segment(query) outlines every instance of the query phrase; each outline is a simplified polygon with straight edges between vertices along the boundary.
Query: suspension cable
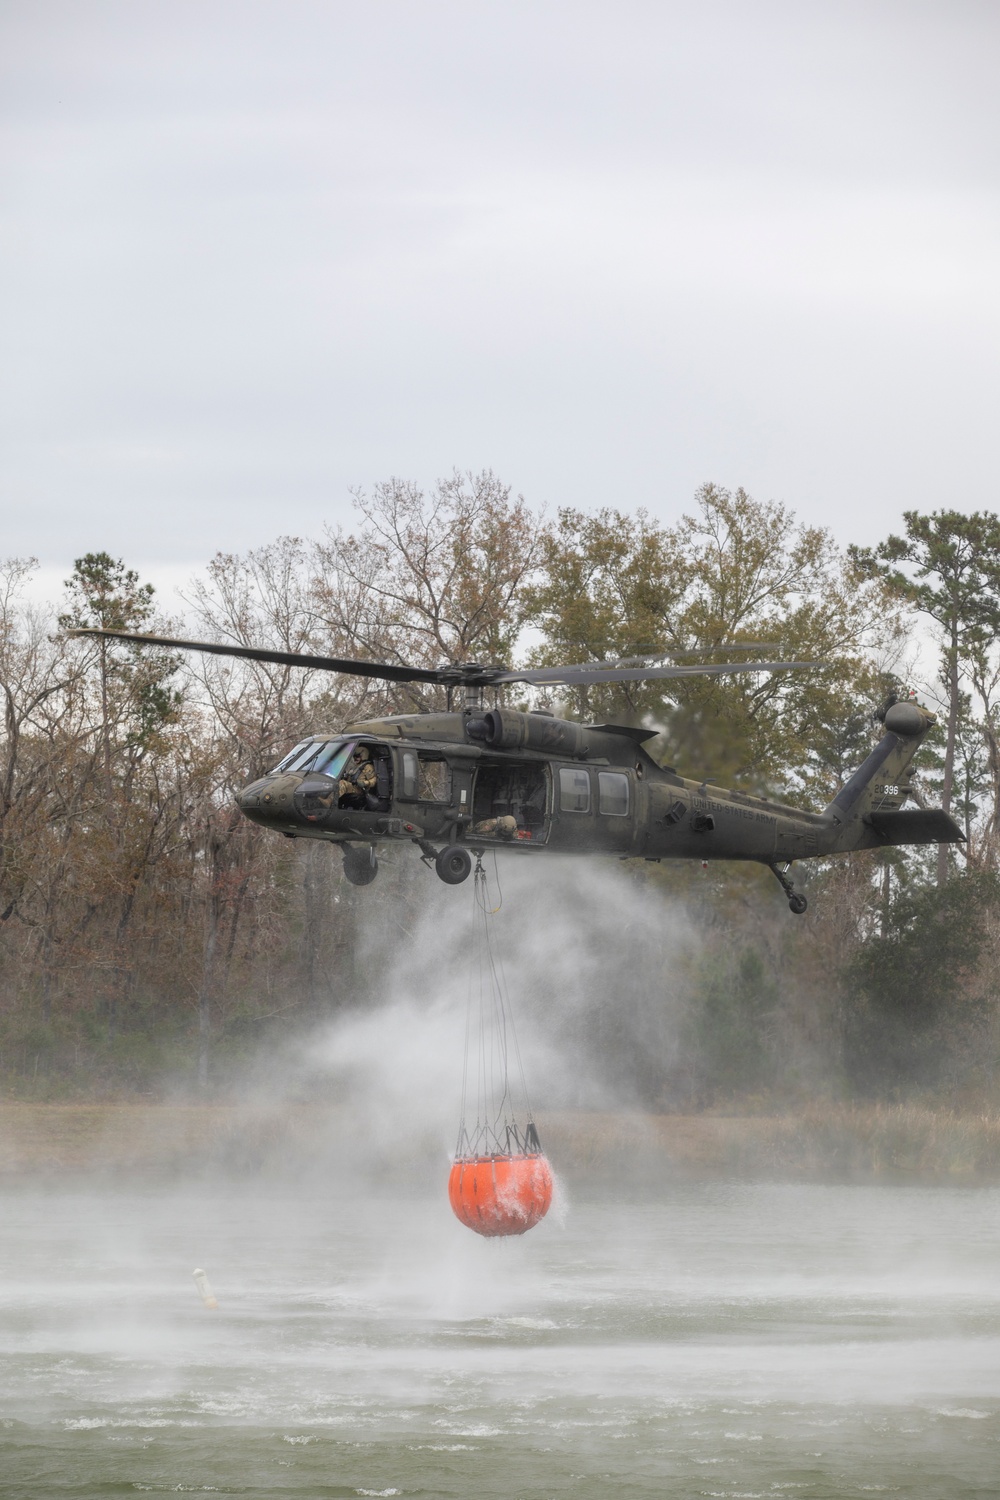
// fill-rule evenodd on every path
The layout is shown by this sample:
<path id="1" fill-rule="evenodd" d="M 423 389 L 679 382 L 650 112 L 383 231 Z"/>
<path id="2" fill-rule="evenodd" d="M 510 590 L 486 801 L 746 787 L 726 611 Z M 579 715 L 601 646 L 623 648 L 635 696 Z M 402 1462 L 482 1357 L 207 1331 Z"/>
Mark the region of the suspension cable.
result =
<path id="1" fill-rule="evenodd" d="M 473 885 L 474 923 L 472 961 L 467 993 L 461 1120 L 456 1155 L 507 1155 L 538 1151 L 538 1138 L 532 1116 L 523 1064 L 502 959 L 494 944 L 491 921 L 504 902 L 496 870 L 498 905 L 491 906 L 488 878 L 478 855 Z M 470 1058 L 473 1044 L 476 1048 L 475 1068 L 477 1097 L 475 1127 L 468 1129 Z M 516 1117 L 521 1101 L 526 1122 L 523 1133 L 518 1128 Z M 515 1075 L 513 1092 L 510 1071 L 513 1060 Z"/>

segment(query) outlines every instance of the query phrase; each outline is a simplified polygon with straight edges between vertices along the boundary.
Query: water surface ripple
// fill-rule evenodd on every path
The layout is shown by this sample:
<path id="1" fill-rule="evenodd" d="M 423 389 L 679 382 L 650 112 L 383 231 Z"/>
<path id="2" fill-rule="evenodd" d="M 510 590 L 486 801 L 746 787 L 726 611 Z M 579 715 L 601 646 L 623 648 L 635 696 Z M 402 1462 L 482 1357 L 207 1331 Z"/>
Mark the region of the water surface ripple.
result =
<path id="1" fill-rule="evenodd" d="M 251 1496 L 590 1497 L 851 1497 L 856 1496 L 997 1497 L 1000 1486 L 1000 1192 L 796 1186 L 672 1187 L 655 1205 L 579 1202 L 519 1241 L 480 1241 L 450 1218 L 443 1179 L 438 1201 L 375 1200 L 343 1191 L 219 1190 L 96 1193 L 7 1189 L 0 1221 L 0 1480 L 4 1498 L 182 1493 Z M 202 1308 L 190 1274 L 195 1265 L 207 1268 L 220 1304 L 216 1313 Z"/>

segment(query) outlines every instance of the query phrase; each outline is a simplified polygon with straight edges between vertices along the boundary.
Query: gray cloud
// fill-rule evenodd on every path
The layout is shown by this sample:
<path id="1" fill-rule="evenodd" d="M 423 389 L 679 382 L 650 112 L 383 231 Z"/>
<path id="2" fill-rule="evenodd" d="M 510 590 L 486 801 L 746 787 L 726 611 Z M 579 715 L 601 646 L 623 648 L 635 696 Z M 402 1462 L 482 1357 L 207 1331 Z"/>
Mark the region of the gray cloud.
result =
<path id="1" fill-rule="evenodd" d="M 397 472 L 422 477 L 491 464 L 536 504 L 641 504 L 671 519 L 706 477 L 787 502 L 848 540 L 877 537 L 906 506 L 996 504 L 992 434 L 999 394 L 997 13 L 991 4 L 719 4 L 385 3 L 54 3 L 20 0 L 0 20 L 4 335 L 0 350 L 5 551 L 34 552 L 57 568 L 86 548 L 107 547 L 140 564 L 176 567 L 345 516 L 348 489 Z"/>

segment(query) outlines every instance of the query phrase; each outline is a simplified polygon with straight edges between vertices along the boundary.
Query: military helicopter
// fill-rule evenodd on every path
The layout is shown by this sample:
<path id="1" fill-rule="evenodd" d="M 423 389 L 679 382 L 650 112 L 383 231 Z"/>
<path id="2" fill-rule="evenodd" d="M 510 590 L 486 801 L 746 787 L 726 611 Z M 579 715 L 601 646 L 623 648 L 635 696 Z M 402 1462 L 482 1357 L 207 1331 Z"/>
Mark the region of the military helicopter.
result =
<path id="1" fill-rule="evenodd" d="M 885 731 L 878 744 L 823 811 L 811 812 L 686 778 L 654 761 L 642 746 L 657 731 L 614 724 L 585 725 L 544 712 L 483 707 L 486 690 L 514 683 L 551 687 L 739 673 L 802 670 L 820 663 L 768 662 L 652 666 L 634 661 L 514 670 L 475 663 L 424 668 L 82 627 L 69 633 L 406 683 L 436 684 L 464 694 L 461 711 L 412 713 L 354 723 L 335 733 L 312 735 L 293 748 L 269 773 L 246 786 L 235 799 L 248 819 L 289 838 L 326 840 L 342 845 L 345 877 L 354 885 L 368 885 L 378 874 L 376 846 L 385 841 L 411 841 L 444 882 L 456 886 L 471 874 L 473 856 L 508 847 L 535 858 L 544 851 L 648 860 L 678 859 L 755 861 L 769 868 L 782 887 L 792 913 L 803 914 L 808 905 L 788 874 L 793 861 L 867 849 L 964 841 L 959 825 L 943 810 L 905 809 L 909 767 L 936 717 L 917 703 L 890 698 L 878 715 Z"/>

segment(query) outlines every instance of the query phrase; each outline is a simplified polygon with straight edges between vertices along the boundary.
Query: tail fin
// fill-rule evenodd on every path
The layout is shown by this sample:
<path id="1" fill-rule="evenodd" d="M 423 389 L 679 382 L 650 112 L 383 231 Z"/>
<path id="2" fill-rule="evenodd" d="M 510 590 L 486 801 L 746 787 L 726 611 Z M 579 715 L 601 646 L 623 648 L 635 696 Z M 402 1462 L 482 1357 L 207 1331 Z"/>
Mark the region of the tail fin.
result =
<path id="1" fill-rule="evenodd" d="M 908 770 L 920 745 L 935 722 L 935 716 L 913 701 L 893 703 L 882 718 L 886 731 L 882 739 L 825 810 L 824 817 L 834 826 L 830 852 L 901 845 L 964 841 L 964 836 L 954 819 L 941 810 L 901 809 L 908 789 Z"/>

